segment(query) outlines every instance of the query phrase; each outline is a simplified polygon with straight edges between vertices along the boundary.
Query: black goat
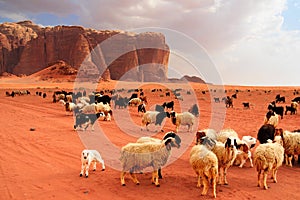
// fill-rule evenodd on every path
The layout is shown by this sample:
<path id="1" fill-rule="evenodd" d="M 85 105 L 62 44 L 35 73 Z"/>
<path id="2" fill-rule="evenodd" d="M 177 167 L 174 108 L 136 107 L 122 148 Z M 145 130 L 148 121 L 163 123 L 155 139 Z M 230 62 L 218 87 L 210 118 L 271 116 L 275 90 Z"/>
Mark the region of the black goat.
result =
<path id="1" fill-rule="evenodd" d="M 169 101 L 171 102 L 164 102 L 162 106 L 163 107 L 169 109 L 167 108 L 172 108 L 170 109 L 174 110 L 174 101 Z"/>

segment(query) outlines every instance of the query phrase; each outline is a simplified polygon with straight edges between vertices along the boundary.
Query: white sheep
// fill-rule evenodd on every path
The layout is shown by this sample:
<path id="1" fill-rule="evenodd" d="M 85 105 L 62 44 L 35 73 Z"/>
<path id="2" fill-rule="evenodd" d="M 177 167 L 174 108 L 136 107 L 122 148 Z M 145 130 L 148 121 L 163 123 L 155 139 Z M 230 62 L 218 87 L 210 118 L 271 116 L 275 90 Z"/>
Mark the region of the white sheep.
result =
<path id="1" fill-rule="evenodd" d="M 218 173 L 218 159 L 215 153 L 214 153 L 208 149 L 207 149 L 205 145 L 195 145 L 192 149 L 190 153 L 190 163 L 193 169 L 197 175 L 198 179 L 197 183 L 197 187 L 201 187 L 201 179 L 203 179 L 203 184 L 204 186 L 201 195 L 206 195 L 209 187 L 210 181 L 213 188 L 213 195 L 216 199 L 216 188 Z"/>
<path id="2" fill-rule="evenodd" d="M 172 121 L 172 122 L 176 127 L 176 131 L 178 134 L 179 126 L 182 125 L 187 125 L 188 127 L 188 132 L 192 132 L 193 128 L 193 126 L 195 123 L 195 116 L 189 112 L 177 113 L 173 111 L 171 112 L 170 113 L 170 117 Z"/>
<path id="3" fill-rule="evenodd" d="M 264 124 L 269 124 L 275 126 L 273 127 L 277 127 L 279 123 L 279 115 L 272 111 L 269 111 L 266 115 L 264 119 Z"/>
<path id="4" fill-rule="evenodd" d="M 232 137 L 239 139 L 237 141 L 239 144 L 240 142 L 240 140 L 238 136 L 237 132 L 230 128 L 228 128 L 220 130 L 217 134 L 217 141 L 219 141 L 223 143 L 225 143 L 227 140 L 227 138 Z"/>
<path id="5" fill-rule="evenodd" d="M 95 105 L 95 111 L 96 113 L 103 112 L 105 115 L 105 120 L 110 121 L 111 119 L 112 112 L 111 108 L 109 104 L 104 104 L 101 102 L 96 104 Z"/>
<path id="6" fill-rule="evenodd" d="M 257 179 L 258 177 L 258 187 L 262 187 L 261 186 L 260 176 L 263 170 L 263 183 L 264 189 L 268 190 L 267 181 L 267 177 L 269 172 L 272 171 L 272 175 L 271 178 L 273 179 L 274 183 L 277 183 L 277 173 L 278 169 L 282 164 L 284 157 L 284 149 L 282 145 L 282 141 L 280 136 L 275 136 L 274 143 L 270 142 L 262 144 L 259 145 L 256 149 L 254 153 L 254 163 L 256 167 L 258 174 Z"/>
<path id="7" fill-rule="evenodd" d="M 232 165 L 236 157 L 237 153 L 237 140 L 238 139 L 229 137 L 226 141 L 225 144 L 221 142 L 216 142 L 215 146 L 212 149 L 212 150 L 216 155 L 218 159 L 218 164 L 219 180 L 219 184 L 223 184 L 228 185 L 227 179 L 226 177 L 228 168 Z"/>
<path id="8" fill-rule="evenodd" d="M 165 117 L 167 117 L 167 114 L 165 112 L 151 111 L 147 111 L 143 114 L 141 124 L 141 129 L 142 131 L 144 126 L 145 126 L 147 131 L 149 131 L 148 126 L 148 125 L 153 124 L 155 124 L 155 126 L 159 125 L 160 127 Z"/>
<path id="9" fill-rule="evenodd" d="M 81 154 L 81 161 L 82 165 L 81 167 L 80 178 L 83 174 L 85 170 L 85 177 L 87 178 L 89 174 L 88 172 L 89 170 L 90 164 L 93 163 L 93 168 L 94 172 L 96 170 L 96 166 L 97 162 L 101 163 L 102 165 L 102 171 L 106 170 L 105 169 L 105 165 L 103 160 L 100 154 L 97 150 L 90 150 L 84 149 Z"/>
<path id="10" fill-rule="evenodd" d="M 91 103 L 93 104 L 86 105 L 82 108 L 80 110 L 81 113 L 88 114 L 92 114 L 96 112 L 95 106 L 97 105 L 95 103 Z"/>
<path id="11" fill-rule="evenodd" d="M 283 145 L 285 152 L 285 164 L 291 167 L 292 167 L 292 159 L 294 155 L 299 155 L 300 153 L 300 133 L 298 132 L 294 132 L 284 131 L 282 135 L 283 141 Z"/>
<path id="12" fill-rule="evenodd" d="M 127 171 L 129 171 L 134 183 L 138 185 L 140 184 L 134 172 L 139 172 L 145 168 L 149 167 L 153 168 L 152 178 L 152 182 L 158 187 L 160 186 L 158 179 L 159 179 L 158 174 L 158 169 L 165 165 L 167 162 L 171 152 L 171 142 L 174 141 L 174 138 L 168 138 L 161 143 L 154 142 L 138 143 L 130 143 L 122 147 L 121 151 L 121 155 L 120 159 L 122 167 L 121 178 L 121 185 L 125 187 L 125 175 Z"/>
<path id="13" fill-rule="evenodd" d="M 129 106 L 137 106 L 141 104 L 142 104 L 142 100 L 139 98 L 132 98 L 128 103 Z"/>
<path id="14" fill-rule="evenodd" d="M 171 143 L 171 144 L 173 147 L 177 146 L 179 149 L 181 141 L 181 140 L 179 136 L 175 133 L 171 131 L 172 132 L 168 132 L 162 137 L 164 138 L 160 139 L 151 137 L 144 136 L 146 137 L 141 137 L 135 142 L 140 143 L 152 142 L 161 143 L 166 139 L 170 137 L 175 139 L 176 146 L 175 144 Z M 161 170 L 159 167 L 158 172 L 159 179 L 162 179 Z"/>

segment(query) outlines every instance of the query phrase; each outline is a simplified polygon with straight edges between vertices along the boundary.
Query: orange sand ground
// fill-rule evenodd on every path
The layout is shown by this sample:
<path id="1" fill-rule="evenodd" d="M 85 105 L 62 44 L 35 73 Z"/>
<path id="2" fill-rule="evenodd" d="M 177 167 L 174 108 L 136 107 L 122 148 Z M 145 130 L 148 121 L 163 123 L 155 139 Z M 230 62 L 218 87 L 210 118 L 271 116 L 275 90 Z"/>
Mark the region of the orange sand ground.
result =
<path id="1" fill-rule="evenodd" d="M 196 176 L 189 163 L 189 155 L 190 149 L 194 144 L 194 133 L 187 133 L 185 127 L 181 127 L 179 133 L 182 138 L 187 138 L 190 142 L 177 160 L 162 169 L 164 178 L 160 181 L 161 187 L 157 188 L 150 183 L 151 173 L 137 174 L 141 184 L 136 187 L 127 175 L 126 181 L 127 185 L 123 188 L 120 183 L 120 172 L 110 166 L 114 164 L 114 158 L 106 155 L 111 146 L 102 147 L 100 151 L 107 165 L 106 171 L 91 171 L 88 179 L 79 176 L 81 164 L 80 159 L 80 153 L 85 148 L 82 140 L 93 145 L 102 143 L 94 138 L 99 132 L 99 126 L 95 131 L 77 132 L 73 130 L 73 115 L 65 112 L 63 106 L 58 103 L 52 103 L 52 91 L 64 89 L 69 91 L 73 91 L 73 82 L 61 82 L 57 83 L 41 82 L 31 76 L 22 78 L 0 78 L 0 141 L 2 149 L 0 156 L 0 199 L 38 200 L 43 199 L 102 199 L 151 199 L 155 198 L 164 199 L 213 199 L 211 188 L 207 196 L 200 196 L 202 189 L 196 188 Z M 201 91 L 207 90 L 207 86 L 193 83 L 191 92 L 195 92 L 200 109 L 199 123 L 197 129 L 208 128 L 211 121 L 222 121 L 222 113 L 225 109 L 225 122 L 221 128 L 233 128 L 240 136 L 249 135 L 256 137 L 257 132 L 261 125 L 269 103 L 278 93 L 286 97 L 287 102 L 279 105 L 288 105 L 295 96 L 293 92 L 296 87 L 256 87 L 226 86 L 228 96 L 232 94 L 239 88 L 238 98 L 234 102 L 234 108 L 224 109 L 223 103 L 211 103 L 210 94 L 214 96 L 221 96 L 213 91 L 202 94 Z M 284 165 L 278 170 L 278 183 L 274 183 L 268 178 L 269 191 L 257 187 L 257 177 L 255 168 L 250 168 L 249 160 L 243 168 L 231 167 L 228 172 L 228 186 L 217 186 L 217 199 L 263 199 L 267 200 L 284 199 L 300 199 L 299 189 L 300 171 L 299 163 L 290 168 Z M 129 142 L 134 142 L 137 138 L 130 133 L 135 133 L 139 136 L 150 135 L 161 137 L 164 133 L 153 133 L 153 126 L 149 126 L 152 132 L 140 131 L 139 126 L 141 120 L 135 108 L 115 109 L 112 122 L 99 121 L 98 124 L 115 148 L 119 148 Z M 153 85 L 148 83 L 141 86 L 137 84 L 111 81 L 98 84 L 98 90 L 103 88 L 140 87 L 144 89 L 149 102 L 147 109 L 151 108 L 155 104 L 160 104 L 175 97 L 166 97 L 161 92 L 151 93 L 150 88 L 184 88 L 188 85 L 177 84 Z M 300 129 L 300 114 L 293 115 L 287 114 L 280 122 L 279 126 L 286 130 Z M 183 102 L 175 101 L 175 111 L 186 111 L 191 105 L 191 97 L 185 94 Z M 17 89 L 28 89 L 32 94 L 27 96 L 5 97 L 5 91 L 11 91 Z M 167 119 L 163 129 L 167 131 L 174 130 L 174 125 Z M 47 92 L 47 99 L 35 95 L 36 91 Z M 242 102 L 250 102 L 251 109 L 243 109 Z M 128 116 L 129 123 L 122 123 L 121 115 Z M 212 111 L 220 114 L 212 119 Z M 172 153 L 176 154 L 180 150 L 174 149 Z M 35 132 L 29 129 L 35 127 Z M 97 169 L 102 169 L 100 164 Z"/>

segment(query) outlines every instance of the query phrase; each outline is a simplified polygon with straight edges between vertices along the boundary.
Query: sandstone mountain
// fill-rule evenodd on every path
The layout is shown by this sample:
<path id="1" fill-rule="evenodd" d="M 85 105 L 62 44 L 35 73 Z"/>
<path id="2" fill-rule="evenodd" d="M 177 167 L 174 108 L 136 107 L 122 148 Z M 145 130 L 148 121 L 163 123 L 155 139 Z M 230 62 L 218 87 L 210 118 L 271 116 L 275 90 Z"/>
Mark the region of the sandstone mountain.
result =
<path id="1" fill-rule="evenodd" d="M 83 77 L 89 77 L 118 80 L 122 79 L 126 80 L 149 81 L 163 81 L 167 80 L 167 69 L 169 58 L 169 48 L 165 41 L 164 35 L 160 33 L 149 32 L 141 33 L 135 33 L 120 31 L 101 31 L 85 28 L 78 26 L 66 26 L 42 27 L 32 23 L 30 20 L 16 23 L 6 23 L 0 24 L 0 74 L 5 72 L 17 75 L 25 74 L 29 75 L 57 64 L 62 65 L 69 66 L 78 71 L 77 75 Z"/>

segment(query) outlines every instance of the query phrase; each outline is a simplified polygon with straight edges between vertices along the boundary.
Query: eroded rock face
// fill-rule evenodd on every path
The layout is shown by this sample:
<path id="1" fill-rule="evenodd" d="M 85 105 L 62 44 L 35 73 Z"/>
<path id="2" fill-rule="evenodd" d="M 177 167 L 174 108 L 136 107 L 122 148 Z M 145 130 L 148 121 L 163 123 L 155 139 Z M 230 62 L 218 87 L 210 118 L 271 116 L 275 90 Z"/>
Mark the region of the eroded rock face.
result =
<path id="1" fill-rule="evenodd" d="M 169 55 L 169 48 L 165 42 L 164 34 L 150 32 L 137 34 L 133 33 L 118 31 L 99 31 L 78 26 L 67 26 L 41 27 L 29 21 L 14 23 L 6 23 L 0 24 L 0 73 L 7 72 L 18 75 L 23 74 L 29 75 L 45 68 L 51 63 L 62 60 L 75 68 L 85 76 L 98 76 L 106 80 L 110 78 L 116 80 L 123 79 L 141 81 L 162 81 L 167 79 L 167 70 Z"/>

